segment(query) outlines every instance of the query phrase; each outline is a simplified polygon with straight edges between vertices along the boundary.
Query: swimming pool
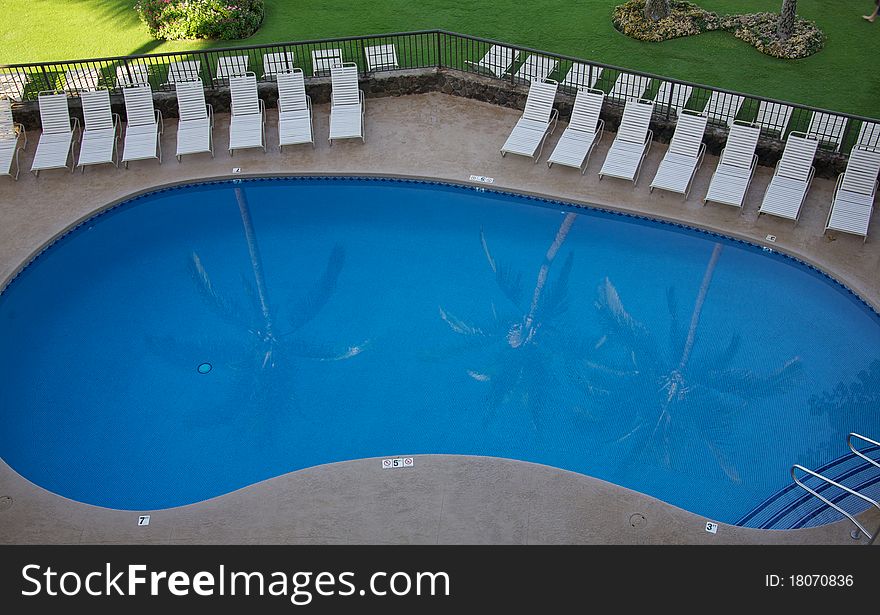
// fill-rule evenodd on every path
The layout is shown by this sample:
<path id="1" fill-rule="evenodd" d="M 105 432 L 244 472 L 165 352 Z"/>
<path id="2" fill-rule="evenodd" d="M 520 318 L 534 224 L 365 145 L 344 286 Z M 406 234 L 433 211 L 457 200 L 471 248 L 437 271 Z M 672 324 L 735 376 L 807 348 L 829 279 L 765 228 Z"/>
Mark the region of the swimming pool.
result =
<path id="1" fill-rule="evenodd" d="M 643 219 L 504 194 L 421 182 L 334 178 L 295 178 L 211 183 L 163 190 L 125 202 L 67 234 L 27 267 L 0 295 L 0 366 L 9 384 L 0 389 L 0 456 L 26 479 L 63 496 L 99 506 L 136 510 L 171 507 L 204 500 L 276 475 L 324 463 L 375 456 L 440 453 L 498 456 L 546 464 L 614 482 L 720 521 L 733 522 L 787 483 L 792 462 L 815 468 L 845 453 L 847 432 L 880 433 L 878 412 L 848 393 L 880 364 L 880 317 L 832 279 L 786 257 L 722 237 Z"/>

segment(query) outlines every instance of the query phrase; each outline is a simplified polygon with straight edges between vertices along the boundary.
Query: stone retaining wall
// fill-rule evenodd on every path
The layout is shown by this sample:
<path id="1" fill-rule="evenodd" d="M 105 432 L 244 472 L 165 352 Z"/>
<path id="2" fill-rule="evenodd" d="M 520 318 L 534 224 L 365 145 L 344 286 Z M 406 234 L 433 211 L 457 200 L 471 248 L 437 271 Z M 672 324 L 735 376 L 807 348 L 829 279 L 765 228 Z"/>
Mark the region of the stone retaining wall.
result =
<path id="1" fill-rule="evenodd" d="M 468 73 L 432 68 L 378 73 L 360 81 L 366 97 L 398 96 L 436 92 L 469 98 L 509 108 L 523 109 L 529 86 Z M 836 152 L 819 150 L 814 161 L 817 176 L 833 179 L 846 168 L 846 157 Z M 784 143 L 778 139 L 762 137 L 757 148 L 759 164 L 774 167 L 781 156 Z M 40 125 L 38 104 L 34 101 L 16 104 L 13 111 L 16 121 L 22 122 L 28 130 L 38 130 Z M 325 77 L 307 79 L 307 91 L 314 104 L 328 103 L 330 99 L 330 79 Z M 675 128 L 674 114 L 667 119 L 663 113 L 655 113 L 651 126 L 656 141 L 668 143 Z M 719 155 L 724 146 L 727 134 L 726 127 L 709 125 L 704 138 L 708 153 Z M 206 102 L 212 105 L 215 113 L 228 113 L 230 104 L 228 87 L 206 88 Z M 173 91 L 159 91 L 154 94 L 154 103 L 166 119 L 177 117 L 176 97 Z M 615 132 L 620 122 L 622 109 L 605 104 L 601 116 L 606 122 L 606 131 Z M 574 96 L 560 89 L 556 103 L 561 123 L 570 117 Z M 258 83 L 259 94 L 269 109 L 277 107 L 277 88 L 273 82 Z M 125 121 L 124 103 L 121 95 L 112 95 L 111 100 L 113 110 Z M 75 97 L 69 100 L 71 114 L 82 120 L 80 99 Z"/>

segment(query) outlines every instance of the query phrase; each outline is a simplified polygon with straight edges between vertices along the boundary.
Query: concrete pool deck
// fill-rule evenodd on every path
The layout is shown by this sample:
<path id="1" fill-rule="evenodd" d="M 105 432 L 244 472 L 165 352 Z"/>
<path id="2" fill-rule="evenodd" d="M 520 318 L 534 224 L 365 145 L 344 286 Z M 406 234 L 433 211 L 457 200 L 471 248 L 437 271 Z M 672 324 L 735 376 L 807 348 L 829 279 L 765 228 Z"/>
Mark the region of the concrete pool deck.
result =
<path id="1" fill-rule="evenodd" d="M 415 468 L 385 473 L 374 458 L 315 467 L 288 474 L 197 504 L 160 511 L 114 511 L 73 502 L 35 486 L 0 461 L 0 543 L 406 543 L 781 544 L 865 544 L 851 538 L 849 521 L 799 531 L 760 531 L 722 524 L 716 535 L 705 532 L 706 519 L 609 483 L 559 469 L 502 459 L 445 455 L 417 455 Z M 366 100 L 366 142 L 350 141 L 328 145 L 328 105 L 315 105 L 315 148 L 300 145 L 278 153 L 276 110 L 267 110 L 268 153 L 250 149 L 227 154 L 228 116 L 216 116 L 214 159 L 207 154 L 186 156 L 180 165 L 174 159 L 176 121 L 165 120 L 164 161 L 135 161 L 128 170 L 107 165 L 72 174 L 63 170 L 43 171 L 38 179 L 28 172 L 38 134 L 31 134 L 18 183 L 0 177 L 0 280 L 3 284 L 53 237 L 107 205 L 159 185 L 232 176 L 232 167 L 241 167 L 241 176 L 297 174 L 369 174 L 435 178 L 467 184 L 470 174 L 494 177 L 492 188 L 536 194 L 677 221 L 753 241 L 796 256 L 826 270 L 880 310 L 880 227 L 876 220 L 869 240 L 840 233 L 822 234 L 835 181 L 815 179 L 798 223 L 756 214 L 773 170 L 759 166 L 742 211 L 725 205 L 700 203 L 718 159 L 708 155 L 696 176 L 690 197 L 648 189 L 666 145 L 654 143 L 637 184 L 596 176 L 614 135 L 607 133 L 594 152 L 585 177 L 578 170 L 543 164 L 563 129 L 562 125 L 550 136 L 540 163 L 512 155 L 502 158 L 498 151 L 521 112 L 467 99 L 436 93 Z M 862 517 L 869 530 L 880 524 L 880 515 L 871 510 Z M 152 514 L 150 527 L 137 527 L 139 513 Z"/>

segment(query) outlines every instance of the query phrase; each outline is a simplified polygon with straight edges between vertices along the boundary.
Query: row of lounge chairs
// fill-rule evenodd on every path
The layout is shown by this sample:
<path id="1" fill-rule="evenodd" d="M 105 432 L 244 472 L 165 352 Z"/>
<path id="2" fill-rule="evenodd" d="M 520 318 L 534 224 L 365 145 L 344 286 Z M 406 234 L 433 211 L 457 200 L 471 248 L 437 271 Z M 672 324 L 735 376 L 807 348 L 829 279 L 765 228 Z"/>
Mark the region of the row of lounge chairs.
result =
<path id="1" fill-rule="evenodd" d="M 857 144 L 851 152 L 845 172 L 839 176 L 825 230 L 836 230 L 867 237 L 880 166 L 880 149 Z M 763 197 L 759 212 L 797 221 L 815 172 L 813 161 L 820 141 L 813 135 L 793 132 L 788 135 L 783 153 Z M 757 165 L 756 149 L 761 130 L 757 124 L 735 121 L 730 127 L 726 142 L 702 203 L 711 201 L 741 208 Z M 680 193 L 687 199 L 694 175 L 701 165 L 705 152 L 703 138 L 708 122 L 707 114 L 683 109 L 678 116 L 672 139 L 651 183 L 651 190 L 659 189 Z M 654 101 L 638 99 L 626 101 L 619 128 L 598 174 L 600 179 L 609 176 L 636 182 L 653 140 L 650 124 L 655 105 Z M 586 170 L 591 152 L 603 134 L 604 123 L 599 117 L 605 97 L 602 91 L 586 88 L 578 90 L 569 123 L 547 160 L 548 167 L 558 164 Z M 539 160 L 546 139 L 555 129 L 559 114 L 553 106 L 559 83 L 550 79 L 532 82 L 523 112 L 501 149 L 502 156 L 512 153 Z"/>
<path id="2" fill-rule="evenodd" d="M 167 69 L 160 87 L 173 90 L 178 83 L 203 79 L 201 59 L 173 61 L 167 65 Z M 91 66 L 64 71 L 64 91 L 75 94 L 99 89 L 102 78 L 102 72 Z M 392 43 L 364 47 L 364 55 L 368 71 L 393 70 L 399 68 L 396 49 Z M 115 70 L 115 86 L 120 88 L 136 85 L 151 85 L 150 72 L 152 66 L 133 62 L 117 66 Z M 219 56 L 211 79 L 217 83 L 228 83 L 230 76 L 247 73 L 250 69 L 250 56 L 246 55 Z M 296 68 L 295 59 L 293 52 L 273 52 L 262 55 L 262 80 L 275 80 L 278 74 Z M 329 76 L 333 66 L 344 63 L 342 49 L 326 49 L 312 50 L 312 76 Z M 30 79 L 30 75 L 24 72 L 0 73 L 0 93 L 9 98 L 19 100 Z"/>
<path id="3" fill-rule="evenodd" d="M 42 169 L 75 168 L 72 160 L 77 139 L 81 139 L 77 167 L 109 163 L 118 166 L 119 156 L 117 149 L 121 128 L 120 117 L 111 111 L 109 90 L 95 90 L 81 93 L 84 126 L 81 131 L 78 118 L 70 116 L 67 94 L 50 92 L 39 94 L 39 104 L 42 128 L 31 169 L 37 176 Z M 154 108 L 152 90 L 148 84 L 134 84 L 123 89 L 127 121 L 121 159 L 127 165 L 131 161 L 162 157 L 161 142 L 164 126 L 162 114 Z M 229 151 L 248 148 L 266 148 L 265 107 L 258 95 L 256 74 L 247 73 L 229 76 L 231 103 L 229 138 Z M 177 82 L 176 92 L 179 114 L 176 155 L 179 161 L 183 155 L 208 152 L 213 156 L 213 108 L 206 101 L 201 79 Z M 330 140 L 357 138 L 364 140 L 364 96 L 358 85 L 358 69 L 354 63 L 334 65 L 331 70 L 331 89 Z M 314 147 L 311 100 L 306 93 L 303 72 L 299 69 L 277 72 L 280 147 L 310 142 Z M 27 134 L 23 127 L 13 121 L 9 100 L 0 98 L 0 173 L 19 177 L 19 151 L 27 145 Z"/>
<path id="4" fill-rule="evenodd" d="M 510 72 L 519 57 L 519 51 L 495 44 L 479 61 L 468 63 L 476 69 L 499 78 L 510 74 L 514 80 L 523 83 L 546 80 L 557 68 L 557 61 L 544 56 L 529 55 L 516 71 Z M 744 96 L 714 90 L 707 99 L 701 102 L 699 112 L 705 113 L 709 121 L 729 126 L 734 123 L 745 100 Z M 847 124 L 847 118 L 820 112 L 813 112 L 805 134 L 817 137 L 839 150 Z M 788 105 L 761 100 L 753 123 L 766 132 L 784 135 L 794 108 Z M 651 89 L 652 81 L 651 77 L 620 72 L 606 97 L 622 102 L 642 99 Z M 656 109 L 668 109 L 677 115 L 688 105 L 693 93 L 692 86 L 665 81 L 660 86 L 653 100 Z M 558 86 L 572 92 L 582 89 L 593 89 L 602 75 L 603 67 L 574 62 Z M 861 144 L 880 145 L 880 130 L 873 124 L 863 122 L 857 141 Z"/>
<path id="5" fill-rule="evenodd" d="M 653 98 L 656 109 L 666 109 L 677 115 L 689 104 L 707 115 L 709 121 L 732 126 L 745 100 L 744 96 L 714 90 L 708 98 L 692 98 L 693 86 L 663 80 Z M 492 45 L 482 58 L 476 61 L 466 61 L 473 69 L 500 78 L 509 75 L 513 80 L 525 83 L 544 80 L 556 71 L 558 64 L 554 58 L 532 53 L 514 70 L 520 55 L 520 51 L 500 45 Z M 231 75 L 242 74 L 250 70 L 250 55 L 219 56 L 213 73 L 202 75 L 202 60 L 196 59 L 170 62 L 163 77 L 155 76 L 154 82 L 164 79 L 159 87 L 172 90 L 179 82 L 207 78 L 216 83 L 227 83 Z M 805 134 L 815 136 L 837 149 L 841 147 L 848 122 L 847 118 L 821 112 L 813 112 Z M 652 78 L 621 71 L 616 78 L 607 96 L 622 103 L 647 97 L 652 90 Z M 760 100 L 754 122 L 764 131 L 784 135 L 793 111 L 792 106 Z M 603 73 L 603 67 L 575 62 L 568 69 L 559 86 L 572 92 L 582 88 L 594 88 Z M 378 44 L 363 47 L 363 58 L 368 72 L 400 69 L 395 44 Z M 97 67 L 86 67 L 65 71 L 64 91 L 76 93 L 98 89 L 102 76 Z M 150 84 L 150 71 L 160 66 L 131 62 L 115 67 L 115 87 Z M 262 54 L 262 80 L 275 80 L 277 74 L 295 68 L 296 56 L 290 50 Z M 332 66 L 343 63 L 343 50 L 338 47 L 311 50 L 311 68 L 313 76 L 328 76 Z M 0 73 L 0 94 L 19 100 L 29 79 L 28 73 Z M 857 140 L 858 144 L 880 145 L 880 126 L 870 123 L 863 123 Z"/>
<path id="6" fill-rule="evenodd" d="M 81 92 L 84 126 L 81 132 L 76 118 L 71 118 L 65 93 L 41 93 L 39 97 L 42 129 L 31 171 L 69 167 L 73 171 L 74 146 L 82 131 L 77 167 L 106 163 L 118 164 L 117 142 L 120 135 L 120 117 L 112 113 L 107 89 Z M 858 145 L 852 150 L 847 169 L 839 178 L 826 228 L 867 236 L 880 159 L 877 148 Z M 758 211 L 797 221 L 814 174 L 812 162 L 820 141 L 812 134 L 792 132 Z M 703 202 L 713 201 L 741 208 L 757 164 L 756 147 L 762 128 L 757 122 L 731 122 L 728 137 Z M 651 183 L 651 190 L 660 189 L 689 195 L 691 183 L 704 158 L 705 146 L 702 140 L 710 114 L 681 108 L 677 114 L 677 124 L 669 147 Z M 600 179 L 607 175 L 636 182 L 653 140 L 650 122 L 658 100 L 627 99 L 620 125 L 599 174 Z M 578 87 L 571 119 L 546 163 L 579 168 L 584 174 L 592 151 L 604 132 L 604 122 L 599 116 L 607 94 L 600 90 Z M 559 112 L 553 107 L 559 83 L 549 78 L 531 83 L 524 112 L 501 149 L 502 156 L 512 153 L 540 159 L 546 139 L 555 129 Z M 156 157 L 161 164 L 162 115 L 154 109 L 150 85 L 134 83 L 123 89 L 127 117 L 122 162 Z M 258 95 L 255 73 L 229 74 L 231 101 L 229 151 L 260 147 L 266 150 L 265 107 Z M 213 151 L 213 108 L 206 103 L 202 79 L 181 80 L 175 83 L 179 113 L 176 156 Z M 337 139 L 364 138 L 364 96 L 358 85 L 358 66 L 353 63 L 336 63 L 330 68 L 331 82 L 330 144 Z M 310 99 L 306 94 L 302 69 L 295 68 L 277 71 L 280 146 L 314 142 Z M 0 99 L 0 174 L 19 176 L 18 154 L 28 141 L 23 127 L 13 121 L 8 99 Z M 677 96 L 671 88 L 662 98 L 667 102 Z M 767 116 L 785 111 L 768 107 Z"/>

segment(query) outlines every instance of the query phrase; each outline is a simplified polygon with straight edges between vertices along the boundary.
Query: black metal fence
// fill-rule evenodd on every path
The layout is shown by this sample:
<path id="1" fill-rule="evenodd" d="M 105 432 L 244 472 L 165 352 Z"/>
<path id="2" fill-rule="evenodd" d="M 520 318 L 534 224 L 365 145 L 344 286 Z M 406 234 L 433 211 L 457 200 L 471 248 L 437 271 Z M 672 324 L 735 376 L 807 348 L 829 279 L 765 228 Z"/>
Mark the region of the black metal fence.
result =
<path id="1" fill-rule="evenodd" d="M 605 91 L 607 105 L 623 106 L 628 99 L 645 98 L 655 101 L 655 112 L 672 119 L 682 108 L 705 112 L 713 123 L 727 126 L 735 120 L 757 123 L 768 136 L 783 139 L 792 131 L 816 136 L 823 147 L 845 153 L 857 144 L 880 148 L 880 120 L 716 88 L 571 57 L 440 30 L 431 30 L 378 35 L 182 52 L 112 57 L 71 61 L 7 65 L 0 65 L 0 94 L 17 101 L 34 100 L 41 91 L 67 91 L 72 97 L 84 90 L 104 87 L 117 92 L 130 83 L 148 83 L 156 90 L 173 90 L 176 81 L 200 78 L 207 89 L 223 85 L 231 74 L 252 70 L 261 81 L 272 81 L 279 70 L 298 67 L 310 78 L 328 76 L 330 67 L 337 62 L 355 62 L 363 76 L 380 72 L 433 67 L 480 74 L 512 83 L 528 83 L 532 79 L 552 78 L 560 83 L 560 91 L 573 95 L 580 86 Z"/>

